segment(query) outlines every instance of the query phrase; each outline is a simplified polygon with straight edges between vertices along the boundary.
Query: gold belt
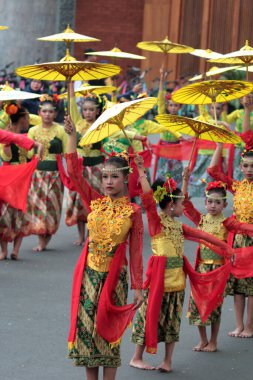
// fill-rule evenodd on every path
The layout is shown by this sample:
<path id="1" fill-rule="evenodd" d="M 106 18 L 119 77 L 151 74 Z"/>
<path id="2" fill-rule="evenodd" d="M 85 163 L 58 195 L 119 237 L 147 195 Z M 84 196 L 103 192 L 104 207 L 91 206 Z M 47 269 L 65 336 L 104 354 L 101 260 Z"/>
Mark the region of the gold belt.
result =
<path id="1" fill-rule="evenodd" d="M 199 259 L 198 262 L 200 264 L 204 264 L 219 265 L 223 265 L 224 263 L 224 259 L 217 260 L 209 259 L 204 259 L 206 260 Z"/>

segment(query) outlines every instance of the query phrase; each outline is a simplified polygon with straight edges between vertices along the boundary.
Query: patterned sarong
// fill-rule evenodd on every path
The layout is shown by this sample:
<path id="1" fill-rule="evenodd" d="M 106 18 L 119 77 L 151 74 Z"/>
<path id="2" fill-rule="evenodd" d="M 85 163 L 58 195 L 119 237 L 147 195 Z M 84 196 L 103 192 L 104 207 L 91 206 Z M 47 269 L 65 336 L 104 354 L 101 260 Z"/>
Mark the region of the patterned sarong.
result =
<path id="1" fill-rule="evenodd" d="M 38 235 L 50 235 L 55 234 L 59 226 L 61 215 L 63 195 L 63 185 L 60 179 L 59 172 L 57 171 L 42 171 L 36 170 L 33 177 L 30 190 L 28 194 L 28 204 L 26 216 L 29 223 L 24 230 L 24 235 L 29 235 L 33 234 Z"/>
<path id="2" fill-rule="evenodd" d="M 107 367 L 118 367 L 121 365 L 120 354 L 120 345 L 113 347 L 97 333 L 96 326 L 96 317 L 99 298 L 104 284 L 108 274 L 108 272 L 98 272 L 86 266 L 84 273 L 81 289 L 78 312 L 76 337 L 74 346 L 69 353 L 69 357 L 73 359 L 75 365 L 79 366 L 96 367 L 100 366 Z M 120 306 L 125 305 L 127 300 L 128 285 L 127 276 L 127 268 L 123 266 L 116 289 L 113 295 L 113 301 L 115 305 Z"/>
<path id="3" fill-rule="evenodd" d="M 179 291 L 177 292 L 165 292 L 163 296 L 158 325 L 158 337 L 157 342 L 163 342 L 170 343 L 179 341 L 179 336 L 184 297 L 185 291 Z M 144 293 L 144 301 L 140 309 L 138 310 L 133 329 L 132 336 L 132 342 L 141 345 L 145 345 L 145 330 L 146 316 L 148 293 L 147 289 Z"/>

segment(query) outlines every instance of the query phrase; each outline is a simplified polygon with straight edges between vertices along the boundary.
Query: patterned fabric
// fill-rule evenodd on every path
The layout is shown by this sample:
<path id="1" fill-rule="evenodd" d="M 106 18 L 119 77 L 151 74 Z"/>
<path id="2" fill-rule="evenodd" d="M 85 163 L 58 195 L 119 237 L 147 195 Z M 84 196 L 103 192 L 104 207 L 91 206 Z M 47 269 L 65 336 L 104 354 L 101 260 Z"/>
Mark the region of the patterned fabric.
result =
<path id="1" fill-rule="evenodd" d="M 68 193 L 67 200 L 67 206 L 65 218 L 65 222 L 67 226 L 72 226 L 82 221 L 85 223 L 87 222 L 87 212 L 86 212 L 84 207 L 80 196 L 79 193 L 73 191 L 69 191 Z"/>
<path id="2" fill-rule="evenodd" d="M 187 315 L 189 317 L 189 321 L 190 325 L 204 326 L 208 326 L 214 323 L 220 322 L 221 316 L 222 305 L 221 305 L 214 310 L 212 312 L 209 316 L 205 323 L 202 322 L 197 308 L 191 293 L 189 303 L 189 307 Z M 212 271 L 220 267 L 222 265 L 206 264 L 202 263 L 197 265 L 196 271 L 199 273 L 207 273 Z"/>
<path id="3" fill-rule="evenodd" d="M 59 226 L 61 215 L 63 195 L 63 185 L 60 179 L 59 172 L 55 171 L 49 172 L 36 170 L 33 177 L 30 190 L 28 196 L 28 204 L 26 216 L 29 223 L 24 230 L 24 235 L 29 235 L 33 234 L 38 235 L 50 235 L 55 234 Z"/>
<path id="4" fill-rule="evenodd" d="M 0 210 L 0 239 L 6 241 L 10 242 L 20 236 L 23 236 L 23 231 L 26 227 L 28 224 L 28 222 L 26 218 L 24 213 L 20 210 L 16 209 L 5 203 L 2 203 Z"/>
<path id="5" fill-rule="evenodd" d="M 166 174 L 170 173 L 171 177 L 177 182 L 177 187 L 181 188 L 182 182 L 182 178 L 183 166 L 182 161 L 171 159 L 170 160 L 160 157 L 158 160 L 156 179 L 163 179 L 163 181 L 166 177 Z"/>
<path id="6" fill-rule="evenodd" d="M 181 320 L 184 298 L 184 291 L 177 292 L 164 292 L 159 318 L 158 327 L 158 342 L 163 342 L 170 343 L 179 341 L 179 336 Z M 148 289 L 144 293 L 144 301 L 140 309 L 138 310 L 135 321 L 132 334 L 132 342 L 141 345 L 145 345 L 145 332 L 146 316 L 148 296 Z"/>
<path id="7" fill-rule="evenodd" d="M 67 207 L 65 221 L 66 225 L 72 226 L 76 224 L 80 221 L 87 222 L 87 212 L 84 207 L 79 193 L 73 191 L 69 191 L 67 201 Z M 102 181 L 102 170 L 103 164 L 99 164 L 101 165 L 89 166 L 83 167 L 83 177 L 86 178 L 89 183 L 95 191 L 102 193 L 101 189 Z"/>
<path id="8" fill-rule="evenodd" d="M 240 279 L 235 278 L 232 274 L 230 277 L 228 281 L 227 290 L 227 294 L 229 295 L 242 294 L 246 296 L 253 296 L 253 278 L 251 277 Z M 253 245 L 253 238 L 243 235 L 235 235 L 234 248 L 247 247 L 248 247 Z"/>
<path id="9" fill-rule="evenodd" d="M 100 336 L 98 334 L 96 328 L 96 316 L 98 303 L 101 291 L 107 277 L 108 272 L 98 272 L 86 266 L 83 278 L 80 297 L 78 313 L 77 330 L 74 347 L 69 353 L 69 358 L 73 359 L 75 365 L 79 366 L 96 367 L 100 366 L 107 367 L 118 367 L 121 365 L 120 352 L 120 345 L 114 347 L 110 347 L 110 344 Z M 113 294 L 113 302 L 118 306 L 125 305 L 127 300 L 128 284 L 127 271 L 126 267 L 123 267 L 115 290 Z"/>

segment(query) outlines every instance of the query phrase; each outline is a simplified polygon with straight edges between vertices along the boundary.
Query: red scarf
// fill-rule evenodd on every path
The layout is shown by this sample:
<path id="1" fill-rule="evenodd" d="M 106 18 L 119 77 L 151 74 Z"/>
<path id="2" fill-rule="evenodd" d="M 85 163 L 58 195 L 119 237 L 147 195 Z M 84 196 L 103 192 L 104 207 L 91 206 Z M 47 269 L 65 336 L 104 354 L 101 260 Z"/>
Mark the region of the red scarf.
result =
<path id="1" fill-rule="evenodd" d="M 202 274 L 198 273 L 194 270 L 186 257 L 184 257 L 184 270 L 189 279 L 192 293 L 202 321 L 204 323 L 213 310 L 222 304 L 225 287 L 230 273 L 239 278 L 253 277 L 253 247 L 247 247 L 245 248 L 239 248 L 235 250 L 236 254 L 235 263 L 227 262 L 220 267 L 210 272 Z M 157 353 L 157 335 L 158 323 L 162 300 L 164 292 L 164 277 L 166 261 L 166 256 L 152 256 L 149 260 L 146 275 L 146 279 L 143 286 L 144 289 L 149 288 L 148 304 L 146 318 L 145 340 L 147 352 L 153 354 Z"/>
<path id="2" fill-rule="evenodd" d="M 33 158 L 29 163 L 14 165 L 7 164 L 3 165 L 0 169 L 0 200 L 6 203 L 8 203 L 14 208 L 19 209 L 25 213 L 27 204 L 27 197 L 29 189 L 31 184 L 32 176 L 37 166 L 38 162 L 38 158 Z"/>
<path id="3" fill-rule="evenodd" d="M 112 302 L 112 294 L 117 284 L 122 267 L 125 264 L 126 242 L 123 243 L 119 244 L 113 258 L 108 275 L 99 298 L 97 314 L 95 322 L 99 335 L 112 344 L 119 344 L 119 343 L 126 328 L 131 322 L 135 312 L 133 309 L 134 303 L 122 306 L 115 306 Z M 69 335 L 68 339 L 69 347 L 72 347 L 75 341 L 76 335 L 76 326 L 80 293 L 81 286 L 88 253 L 88 240 L 87 238 L 85 246 L 75 268 L 73 282 L 71 308 L 71 322 Z"/>
<path id="4" fill-rule="evenodd" d="M 65 170 L 62 162 L 62 158 L 60 154 L 57 154 L 56 157 L 58 168 L 61 180 L 65 187 L 66 187 L 71 191 L 77 191 L 71 179 L 67 174 Z M 82 175 L 82 158 L 78 158 L 78 172 L 81 177 Z"/>

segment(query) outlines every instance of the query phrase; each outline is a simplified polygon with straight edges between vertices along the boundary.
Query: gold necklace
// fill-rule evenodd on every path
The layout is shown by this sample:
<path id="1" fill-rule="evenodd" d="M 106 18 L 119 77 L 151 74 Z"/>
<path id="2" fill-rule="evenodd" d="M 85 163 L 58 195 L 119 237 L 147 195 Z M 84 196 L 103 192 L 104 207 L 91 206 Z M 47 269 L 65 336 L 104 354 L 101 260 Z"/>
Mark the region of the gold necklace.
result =
<path id="1" fill-rule="evenodd" d="M 175 248 L 176 252 L 179 257 L 183 257 L 184 249 L 184 239 L 183 234 L 182 223 L 173 219 L 168 215 L 164 212 L 163 211 L 160 213 L 160 217 L 163 227 L 164 227 L 163 231 L 166 236 L 171 240 Z"/>
<path id="2" fill-rule="evenodd" d="M 57 133 L 57 129 L 55 125 L 54 125 L 49 128 L 43 128 L 42 125 L 39 125 L 36 131 L 34 136 L 34 140 L 42 144 L 43 146 L 43 155 L 42 160 L 44 160 L 47 156 L 49 154 L 50 144 L 51 146 L 51 141 L 56 137 Z"/>
<path id="3" fill-rule="evenodd" d="M 121 232 L 121 228 L 126 218 L 129 218 L 133 212 L 133 208 L 127 197 L 123 197 L 113 200 L 108 196 L 92 201 L 90 206 L 92 211 L 88 216 L 87 228 L 90 232 L 89 252 L 92 254 L 91 260 L 98 266 L 105 261 L 107 254 L 110 253 L 116 244 L 112 239 L 113 234 L 119 235 Z"/>
<path id="4" fill-rule="evenodd" d="M 222 226 L 222 223 L 225 219 L 223 212 L 216 216 L 209 215 L 211 214 L 202 215 L 202 218 L 199 226 L 198 229 L 200 229 L 203 231 L 213 235 L 218 235 L 220 231 Z"/>

